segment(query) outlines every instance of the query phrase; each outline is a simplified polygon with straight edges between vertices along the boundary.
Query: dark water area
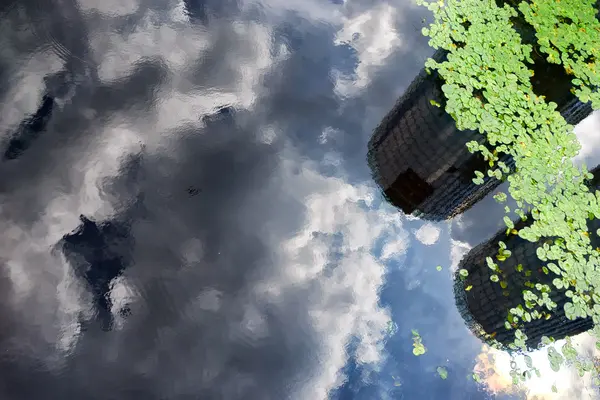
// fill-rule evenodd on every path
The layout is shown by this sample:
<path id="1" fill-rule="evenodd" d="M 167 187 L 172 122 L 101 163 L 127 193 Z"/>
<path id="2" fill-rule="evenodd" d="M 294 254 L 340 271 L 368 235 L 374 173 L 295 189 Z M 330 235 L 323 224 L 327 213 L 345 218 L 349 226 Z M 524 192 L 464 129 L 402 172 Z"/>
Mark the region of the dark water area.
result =
<path id="1" fill-rule="evenodd" d="M 453 271 L 466 251 L 492 236 L 501 225 L 503 209 L 488 196 L 453 220 L 433 222 L 405 215 L 387 202 L 371 176 L 366 157 L 370 135 L 433 52 L 419 31 L 428 12 L 407 0 L 259 0 L 22 0 L 0 4 L 0 370 L 0 400 L 71 399 L 225 400 L 340 399 L 546 399 L 554 379 L 561 378 L 561 398 L 587 398 L 594 390 L 569 375 L 557 375 L 531 386 L 513 389 L 507 380 L 506 358 L 486 361 L 488 352 L 467 327 L 456 308 L 452 287 Z M 598 124 L 595 113 L 578 126 L 585 161 L 594 162 Z M 418 330 L 428 351 L 419 357 L 412 354 L 411 330 Z M 471 379 L 473 368 L 482 370 L 480 384 Z M 447 380 L 438 375 L 440 365 L 448 370 Z"/>
<path id="2" fill-rule="evenodd" d="M 14 159 L 21 155 L 42 132 L 51 116 L 54 105 L 54 99 L 48 95 L 44 95 L 40 106 L 36 113 L 22 123 L 18 132 L 10 140 L 5 152 L 4 157 L 6 159 Z"/>

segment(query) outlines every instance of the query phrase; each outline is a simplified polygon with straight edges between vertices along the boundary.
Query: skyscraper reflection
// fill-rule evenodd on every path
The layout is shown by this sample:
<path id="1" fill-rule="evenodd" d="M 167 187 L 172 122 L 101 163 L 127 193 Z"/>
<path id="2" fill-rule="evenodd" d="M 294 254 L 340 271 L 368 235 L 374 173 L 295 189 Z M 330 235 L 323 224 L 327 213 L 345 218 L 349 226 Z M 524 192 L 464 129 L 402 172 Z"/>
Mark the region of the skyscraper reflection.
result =
<path id="1" fill-rule="evenodd" d="M 454 120 L 444 109 L 445 99 L 442 89 L 443 81 L 435 70 L 429 74 L 423 69 L 409 86 L 404 94 L 375 130 L 368 144 L 368 161 L 373 177 L 387 200 L 407 214 L 412 214 L 428 220 L 443 220 L 451 218 L 467 210 L 498 186 L 500 181 L 485 175 L 483 185 L 477 185 L 472 182 L 475 171 L 486 172 L 489 166 L 480 154 L 471 154 L 466 147 L 466 143 L 474 140 L 482 144 L 486 143 L 486 136 L 472 130 L 458 131 Z M 535 72 L 532 84 L 536 93 L 544 93 L 549 101 L 554 101 L 559 105 L 558 109 L 569 123 L 575 125 L 591 113 L 591 106 L 580 102 L 569 92 L 570 79 L 564 79 L 562 67 L 539 63 L 532 67 Z M 509 155 L 502 155 L 500 159 L 510 168 L 514 169 L 514 160 Z M 446 53 L 440 49 L 432 56 L 437 62 L 445 61 Z"/>
<path id="2" fill-rule="evenodd" d="M 551 282 L 559 276 L 544 268 L 547 262 L 540 261 L 536 253 L 537 248 L 544 243 L 553 244 L 553 239 L 543 238 L 537 243 L 528 241 L 517 235 L 507 234 L 504 228 L 489 240 L 473 248 L 460 262 L 459 269 L 466 269 L 469 274 L 464 280 L 457 271 L 455 278 L 454 289 L 456 304 L 467 325 L 475 335 L 488 343 L 493 338 L 501 344 L 507 346 L 514 341 L 514 329 L 506 329 L 505 324 L 510 309 L 524 304 L 523 291 L 528 290 L 537 293 L 538 289 L 532 289 L 530 285 L 538 283 L 549 285 L 552 290 L 549 294 L 550 299 L 558 305 L 551 311 L 534 303 L 532 308 L 524 308 L 529 312 L 536 310 L 545 315 L 540 319 L 533 319 L 529 322 L 524 321 L 521 329 L 527 336 L 526 345 L 531 348 L 535 348 L 540 344 L 542 336 L 552 337 L 557 340 L 587 331 L 594 326 L 591 318 L 578 318 L 572 321 L 565 316 L 564 304 L 570 301 L 566 294 L 567 289 L 557 289 Z M 596 219 L 587 222 L 593 247 L 600 247 L 600 239 L 595 232 L 600 226 L 600 220 Z M 505 261 L 499 262 L 496 256 L 499 250 L 498 241 L 503 241 L 512 253 Z M 600 167 L 596 167 L 592 172 L 595 176 L 589 184 L 592 189 L 600 189 Z M 486 257 L 491 257 L 498 265 L 502 273 L 495 272 L 487 266 Z M 532 217 L 528 216 L 526 221 L 519 220 L 514 226 L 518 230 L 532 224 Z M 499 281 L 494 283 L 491 279 L 491 275 L 498 275 Z"/>

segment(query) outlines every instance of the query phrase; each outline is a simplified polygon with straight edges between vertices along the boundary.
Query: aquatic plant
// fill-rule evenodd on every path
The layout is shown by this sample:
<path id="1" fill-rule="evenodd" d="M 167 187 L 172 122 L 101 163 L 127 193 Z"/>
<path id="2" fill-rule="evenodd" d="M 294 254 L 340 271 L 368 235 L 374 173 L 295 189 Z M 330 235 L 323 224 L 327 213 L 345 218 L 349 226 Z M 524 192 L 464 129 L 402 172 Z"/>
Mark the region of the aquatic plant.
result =
<path id="1" fill-rule="evenodd" d="M 422 344 L 422 339 L 420 335 L 417 330 L 412 330 L 413 346 L 413 353 L 415 356 L 419 356 L 425 354 L 427 350 L 423 343 Z"/>
<path id="2" fill-rule="evenodd" d="M 446 380 L 448 376 L 448 369 L 442 366 L 438 366 L 436 369 L 437 372 L 441 379 Z"/>
<path id="3" fill-rule="evenodd" d="M 537 251 L 538 258 L 546 263 L 546 270 L 559 276 L 552 283 L 555 288 L 565 291 L 570 300 L 564 304 L 564 312 L 569 319 L 591 317 L 595 325 L 593 332 L 600 338 L 600 250 L 592 247 L 590 237 L 599 233 L 587 231 L 588 219 L 600 218 L 600 192 L 588 190 L 588 181 L 593 178 L 585 166 L 578 167 L 572 162 L 581 147 L 570 125 L 557 110 L 557 104 L 536 93 L 532 80 L 536 64 L 544 63 L 561 65 L 570 80 L 571 90 L 582 102 L 591 102 L 593 109 L 600 108 L 599 77 L 597 71 L 600 27 L 594 0 L 534 0 L 530 1 L 474 0 L 416 0 L 433 12 L 434 21 L 422 30 L 433 48 L 449 52 L 445 61 L 439 62 L 429 58 L 425 64 L 428 71 L 435 70 L 444 81 L 445 104 L 441 105 L 454 119 L 459 130 L 476 130 L 487 137 L 486 145 L 473 140 L 466 145 L 471 153 L 479 152 L 489 164 L 489 170 L 475 172 L 473 183 L 482 184 L 484 175 L 509 182 L 509 194 L 516 201 L 517 209 L 505 206 L 506 235 L 517 235 L 529 241 L 542 243 Z M 508 313 L 506 328 L 516 330 L 512 350 L 525 351 L 527 338 L 520 328 L 526 319 L 543 318 L 542 313 L 525 312 L 528 304 L 536 304 L 550 311 L 557 306 L 552 300 L 552 287 L 534 283 L 532 288 L 525 290 L 523 306 Z M 559 351 L 552 346 L 547 350 L 551 366 L 557 369 L 565 363 L 572 364 L 583 374 L 596 368 L 592 362 L 581 358 L 569 342 Z M 500 244 L 497 259 L 488 258 L 488 267 L 501 272 L 501 263 L 512 255 Z M 532 224 L 515 230 L 511 212 L 526 220 L 531 214 Z M 514 158 L 515 168 L 511 169 L 500 160 L 504 154 Z M 516 383 L 529 375 L 517 370 L 515 362 L 513 377 Z M 507 198 L 505 192 L 495 195 L 497 202 L 504 203 Z M 552 344 L 552 338 L 545 338 L 544 345 Z"/>

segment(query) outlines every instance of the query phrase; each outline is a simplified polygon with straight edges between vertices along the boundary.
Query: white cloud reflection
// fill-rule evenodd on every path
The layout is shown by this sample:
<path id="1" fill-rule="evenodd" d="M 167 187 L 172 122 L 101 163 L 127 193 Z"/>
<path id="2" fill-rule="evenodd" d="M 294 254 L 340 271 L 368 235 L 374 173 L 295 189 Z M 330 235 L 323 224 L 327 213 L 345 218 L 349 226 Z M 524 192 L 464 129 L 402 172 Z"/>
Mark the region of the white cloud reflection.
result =
<path id="1" fill-rule="evenodd" d="M 54 395 L 113 392 L 122 399 L 130 390 L 145 398 L 197 395 L 222 399 L 255 398 L 323 399 L 346 379 L 341 371 L 352 355 L 362 364 L 376 369 L 384 358 L 383 343 L 390 318 L 389 311 L 381 306 L 379 294 L 387 267 L 372 254 L 381 241 L 389 256 L 406 252 L 408 235 L 394 209 L 372 207 L 373 187 L 322 174 L 317 163 L 304 157 L 277 124 L 266 124 L 255 110 L 263 93 L 264 74 L 275 71 L 288 50 L 272 43 L 273 28 L 250 21 L 223 22 L 216 30 L 191 25 L 179 16 L 182 7 L 172 2 L 158 16 L 133 3 L 113 8 L 90 1 L 81 10 L 102 15 L 89 23 L 88 63 L 97 75 L 90 85 L 103 86 L 105 95 L 79 87 L 56 112 L 45 136 L 12 165 L 1 166 L 11 179 L 0 195 L 0 221 L 3 270 L 13 291 L 3 291 L 3 311 L 14 330 L 1 338 L 8 351 L 18 351 L 24 366 L 37 360 L 48 366 L 50 360 L 60 360 L 61 379 L 16 374 L 4 398 L 23 398 L 45 392 Z M 126 173 L 123 162 L 131 154 L 141 154 L 145 179 L 139 183 L 149 215 L 134 221 L 134 264 L 112 285 L 113 312 L 127 303 L 133 308 L 130 318 L 118 317 L 115 329 L 110 333 L 80 332 L 77 321 L 91 312 L 91 301 L 84 285 L 61 256 L 49 249 L 79 224 L 79 214 L 106 221 L 129 207 L 134 187 L 109 188 L 108 184 Z M 236 107 L 234 116 L 205 123 L 200 118 L 224 105 Z M 137 21 L 127 34 L 108 29 L 123 14 Z M 41 76 L 47 68 L 36 63 L 38 70 L 30 73 L 30 93 L 43 91 Z M 35 95 L 15 114 L 11 104 L 3 104 L 0 112 L 22 116 L 36 107 Z M 190 201 L 185 195 L 187 185 L 200 185 L 202 193 Z M 347 352 L 350 341 L 357 340 L 356 355 Z M 77 138 L 62 147 L 61 134 Z M 126 86 L 144 74 L 139 83 L 153 87 Z M 13 91 L 29 81 L 13 81 Z M 4 370 L 12 366 L 8 359 L 1 362 Z M 16 347 L 15 338 L 28 340 Z M 68 119 L 75 123 L 59 125 Z"/>

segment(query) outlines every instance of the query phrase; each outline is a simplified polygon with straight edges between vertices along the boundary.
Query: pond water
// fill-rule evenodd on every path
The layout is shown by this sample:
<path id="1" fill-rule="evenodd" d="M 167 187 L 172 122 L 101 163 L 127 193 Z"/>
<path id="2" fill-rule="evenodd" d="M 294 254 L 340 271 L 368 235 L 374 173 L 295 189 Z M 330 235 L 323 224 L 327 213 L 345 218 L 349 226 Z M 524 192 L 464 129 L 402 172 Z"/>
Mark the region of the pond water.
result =
<path id="1" fill-rule="evenodd" d="M 508 355 L 488 349 L 468 330 L 457 309 L 452 288 L 454 270 L 467 250 L 490 238 L 502 225 L 503 208 L 489 196 L 451 221 L 431 222 L 404 214 L 386 202 L 370 174 L 365 153 L 372 133 L 433 52 L 420 30 L 427 11 L 406 0 L 20 0 L 0 5 L 0 254 L 0 398 L 9 400 L 52 399 L 274 399 L 435 399 L 600 399 L 589 381 L 578 379 L 574 371 L 551 372 L 544 352 L 534 355 L 544 375 L 518 388 L 511 387 Z M 578 161 L 595 167 L 600 161 L 599 114 L 592 114 L 575 129 L 584 147 Z M 418 331 L 427 352 L 414 356 L 412 330 Z M 574 340 L 583 349 L 594 349 L 594 342 L 584 333 Z M 475 368 L 481 382 L 471 378 Z"/>

